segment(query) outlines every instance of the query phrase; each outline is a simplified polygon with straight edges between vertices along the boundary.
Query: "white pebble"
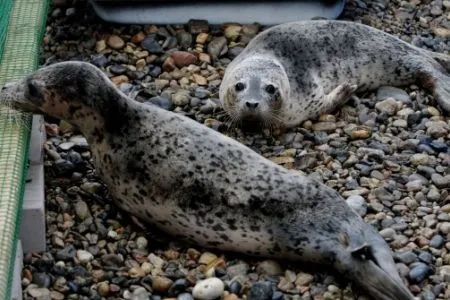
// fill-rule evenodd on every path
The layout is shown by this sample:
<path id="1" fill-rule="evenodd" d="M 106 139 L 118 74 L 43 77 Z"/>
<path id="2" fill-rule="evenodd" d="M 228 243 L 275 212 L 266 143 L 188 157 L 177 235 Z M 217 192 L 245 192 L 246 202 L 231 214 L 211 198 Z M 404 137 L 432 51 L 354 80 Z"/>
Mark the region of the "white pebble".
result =
<path id="1" fill-rule="evenodd" d="M 77 257 L 80 262 L 80 263 L 84 264 L 89 262 L 94 258 L 92 254 L 90 252 L 83 250 L 77 250 L 77 254 L 76 252 Z"/>
<path id="2" fill-rule="evenodd" d="M 108 233 L 108 235 L 109 237 L 114 239 L 117 238 L 118 234 L 116 231 L 110 230 Z"/>
<path id="3" fill-rule="evenodd" d="M 366 215 L 367 211 L 367 204 L 365 200 L 362 196 L 356 195 L 352 196 L 350 196 L 346 201 L 347 205 L 349 206 L 357 213 L 361 216 L 363 217 Z"/>
<path id="4" fill-rule="evenodd" d="M 192 293 L 195 299 L 204 300 L 212 300 L 222 296 L 224 292 L 224 284 L 220 279 L 216 278 L 209 278 L 198 282 L 194 287 Z"/>

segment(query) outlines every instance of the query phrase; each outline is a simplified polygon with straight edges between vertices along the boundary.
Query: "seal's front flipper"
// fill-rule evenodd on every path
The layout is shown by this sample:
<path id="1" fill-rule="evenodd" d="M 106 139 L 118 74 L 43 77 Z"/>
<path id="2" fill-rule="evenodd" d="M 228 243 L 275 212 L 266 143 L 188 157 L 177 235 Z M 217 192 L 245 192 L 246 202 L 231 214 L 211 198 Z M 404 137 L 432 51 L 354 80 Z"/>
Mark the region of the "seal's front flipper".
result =
<path id="1" fill-rule="evenodd" d="M 337 107 L 341 105 L 342 105 L 349 100 L 352 95 L 357 89 L 357 85 L 353 85 L 349 83 L 345 83 L 338 86 L 328 94 L 325 97 L 324 113 L 325 112 L 329 112 L 333 110 Z"/>

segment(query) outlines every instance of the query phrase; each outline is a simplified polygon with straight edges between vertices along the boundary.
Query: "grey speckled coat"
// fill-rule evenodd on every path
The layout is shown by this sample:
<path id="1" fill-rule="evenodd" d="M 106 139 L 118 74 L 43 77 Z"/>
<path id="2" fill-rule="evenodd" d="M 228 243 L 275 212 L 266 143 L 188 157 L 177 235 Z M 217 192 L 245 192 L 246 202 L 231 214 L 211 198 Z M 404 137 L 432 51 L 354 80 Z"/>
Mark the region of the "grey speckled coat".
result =
<path id="1" fill-rule="evenodd" d="M 377 299 L 411 299 L 411 295 L 400 279 L 387 245 L 377 232 L 357 215 L 334 190 L 275 164 L 236 141 L 183 116 L 131 100 L 118 90 L 100 70 L 90 64 L 78 62 L 64 62 L 45 67 L 21 81 L 3 88 L 0 94 L 0 102 L 21 110 L 46 114 L 69 121 L 82 131 L 90 144 L 96 169 L 105 183 L 118 206 L 133 215 L 179 238 L 202 246 L 246 253 L 250 255 L 273 257 L 326 264 L 334 268 L 364 288 Z"/>
<path id="2" fill-rule="evenodd" d="M 432 90 L 439 105 L 446 111 L 450 111 L 450 56 L 421 49 L 405 42 L 394 36 L 368 26 L 352 22 L 340 21 L 319 20 L 287 23 L 269 28 L 255 37 L 240 54 L 227 67 L 220 89 L 219 95 L 225 110 L 236 120 L 250 116 L 257 117 L 270 124 L 277 122 L 286 127 L 299 125 L 303 121 L 313 118 L 330 111 L 347 100 L 354 91 L 368 91 L 384 85 L 401 86 L 417 82 L 423 86 Z M 267 85 L 272 85 L 276 89 L 266 90 Z M 240 88 L 236 89 L 236 83 L 241 83 Z"/>

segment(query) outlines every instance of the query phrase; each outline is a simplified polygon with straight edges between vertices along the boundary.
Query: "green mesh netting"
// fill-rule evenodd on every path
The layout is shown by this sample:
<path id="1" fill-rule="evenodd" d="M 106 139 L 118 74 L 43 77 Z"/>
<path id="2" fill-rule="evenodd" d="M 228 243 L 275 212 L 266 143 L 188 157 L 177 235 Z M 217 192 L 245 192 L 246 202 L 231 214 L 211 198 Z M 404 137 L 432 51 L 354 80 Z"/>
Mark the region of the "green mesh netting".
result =
<path id="1" fill-rule="evenodd" d="M 3 47 L 6 36 L 7 27 L 12 6 L 12 0 L 2 0 L 0 3 L 0 59 L 1 59 L 3 51 Z"/>
<path id="2" fill-rule="evenodd" d="M 12 112 L 4 108 L 0 108 L 0 245 L 0 299 L 10 299 L 15 256 L 24 190 L 27 167 L 29 136 L 29 130 L 31 126 L 31 116 L 17 112 Z M 0 58 L 0 86 L 7 82 L 13 81 L 33 72 L 38 66 L 38 55 L 44 31 L 48 6 L 48 0 L 0 0 L 0 42 L 3 41 L 3 45 Z"/>

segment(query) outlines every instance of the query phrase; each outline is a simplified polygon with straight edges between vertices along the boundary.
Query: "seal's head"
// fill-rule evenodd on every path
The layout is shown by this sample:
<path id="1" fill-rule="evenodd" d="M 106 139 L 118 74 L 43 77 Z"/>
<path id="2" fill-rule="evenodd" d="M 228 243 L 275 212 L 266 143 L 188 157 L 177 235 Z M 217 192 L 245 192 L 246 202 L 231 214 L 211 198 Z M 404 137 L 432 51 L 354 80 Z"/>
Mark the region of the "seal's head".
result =
<path id="1" fill-rule="evenodd" d="M 35 113 L 49 113 L 53 116 L 69 119 L 73 118 L 73 113 L 78 109 L 101 105 L 99 102 L 103 93 L 107 93 L 108 89 L 108 85 L 112 84 L 102 72 L 90 64 L 82 62 L 63 62 L 40 68 L 32 74 L 16 82 L 7 84 L 1 88 L 0 97 L 0 103 L 7 105 L 18 110 Z"/>
<path id="2" fill-rule="evenodd" d="M 219 90 L 219 94 L 222 105 L 231 117 L 233 122 L 237 122 L 251 120 L 257 121 L 266 126 L 271 126 L 279 123 L 281 113 L 285 102 L 289 97 L 290 84 L 286 72 L 280 63 L 272 57 L 254 56 L 241 61 L 233 67 L 228 67 Z"/>
<path id="3" fill-rule="evenodd" d="M 39 69 L 32 74 L 16 82 L 8 84 L 2 87 L 0 93 L 0 104 L 21 111 L 49 115 L 53 117 L 66 120 L 81 128 L 91 126 L 95 120 L 103 119 L 101 115 L 109 114 L 109 116 L 118 115 L 115 111 L 120 111 L 120 106 L 123 96 L 120 91 L 115 88 L 113 84 L 103 72 L 89 63 L 71 61 L 53 64 Z"/>

